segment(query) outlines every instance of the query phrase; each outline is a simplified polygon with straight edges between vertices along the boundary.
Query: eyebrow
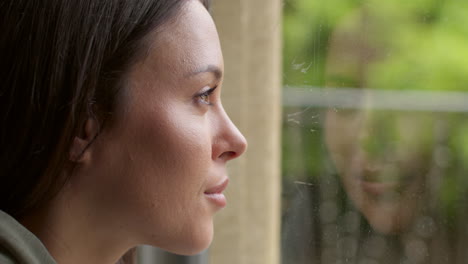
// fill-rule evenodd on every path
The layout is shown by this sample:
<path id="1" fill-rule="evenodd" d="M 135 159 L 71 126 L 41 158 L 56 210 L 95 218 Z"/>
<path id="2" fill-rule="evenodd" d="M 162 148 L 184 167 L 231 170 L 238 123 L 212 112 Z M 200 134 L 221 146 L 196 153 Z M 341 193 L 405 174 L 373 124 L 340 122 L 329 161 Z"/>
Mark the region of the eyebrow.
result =
<path id="1" fill-rule="evenodd" d="M 210 73 L 214 74 L 215 78 L 219 80 L 220 79 L 222 78 L 223 73 L 221 69 L 218 66 L 214 65 L 208 65 L 206 66 L 196 70 L 188 75 L 188 77 L 192 77 L 199 74 L 204 73 Z"/>

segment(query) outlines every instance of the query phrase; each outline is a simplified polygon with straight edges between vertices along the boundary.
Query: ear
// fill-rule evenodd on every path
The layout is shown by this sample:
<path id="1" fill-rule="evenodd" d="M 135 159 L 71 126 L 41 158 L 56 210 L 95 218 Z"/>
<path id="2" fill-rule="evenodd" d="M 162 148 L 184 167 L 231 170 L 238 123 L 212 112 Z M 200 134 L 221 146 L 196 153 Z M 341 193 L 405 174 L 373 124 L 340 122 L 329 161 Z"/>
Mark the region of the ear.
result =
<path id="1" fill-rule="evenodd" d="M 82 127 L 79 135 L 75 136 L 71 145 L 69 155 L 69 160 L 73 162 L 80 163 L 84 162 L 90 159 L 91 152 L 90 147 L 92 143 L 98 134 L 99 132 L 99 128 L 98 121 L 94 118 L 88 118 L 84 123 L 83 127 Z"/>

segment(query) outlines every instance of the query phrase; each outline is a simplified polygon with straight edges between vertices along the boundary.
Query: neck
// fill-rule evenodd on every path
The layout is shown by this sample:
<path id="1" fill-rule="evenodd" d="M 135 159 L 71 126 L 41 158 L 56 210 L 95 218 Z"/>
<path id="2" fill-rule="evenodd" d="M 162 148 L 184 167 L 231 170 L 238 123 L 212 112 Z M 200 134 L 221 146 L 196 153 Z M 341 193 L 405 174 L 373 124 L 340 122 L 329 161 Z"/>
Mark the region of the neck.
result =
<path id="1" fill-rule="evenodd" d="M 39 210 L 24 217 L 21 222 L 27 228 L 39 238 L 48 250 L 57 263 L 62 264 L 79 264 L 84 263 L 95 264 L 115 264 L 132 246 L 125 231 L 125 224 L 119 223 L 119 219 L 106 219 L 100 216 L 99 212 L 94 212 L 91 207 L 74 197 L 79 197 L 79 196 L 65 190 L 45 206 Z"/>

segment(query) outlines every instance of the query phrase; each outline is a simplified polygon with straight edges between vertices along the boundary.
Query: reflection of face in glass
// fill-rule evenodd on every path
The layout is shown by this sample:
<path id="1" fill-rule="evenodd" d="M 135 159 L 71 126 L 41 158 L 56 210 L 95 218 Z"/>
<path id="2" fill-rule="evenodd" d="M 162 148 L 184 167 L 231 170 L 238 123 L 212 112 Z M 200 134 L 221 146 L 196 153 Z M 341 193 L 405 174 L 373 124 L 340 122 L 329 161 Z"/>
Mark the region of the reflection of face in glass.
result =
<path id="1" fill-rule="evenodd" d="M 432 128 L 429 114 L 363 110 L 329 110 L 326 115 L 325 126 L 326 142 L 331 156 L 337 168 L 345 190 L 355 205 L 363 214 L 375 229 L 384 233 L 394 233 L 408 227 L 415 215 L 423 197 L 425 176 L 428 172 L 428 166 L 430 151 L 432 147 Z"/>

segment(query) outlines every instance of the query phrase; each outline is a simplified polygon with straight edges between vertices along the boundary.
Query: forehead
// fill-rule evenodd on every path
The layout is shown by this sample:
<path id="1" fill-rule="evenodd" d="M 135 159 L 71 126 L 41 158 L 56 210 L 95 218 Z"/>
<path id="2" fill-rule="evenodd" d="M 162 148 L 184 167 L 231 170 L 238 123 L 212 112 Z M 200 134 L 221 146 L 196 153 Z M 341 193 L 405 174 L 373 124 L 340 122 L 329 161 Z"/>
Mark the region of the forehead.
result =
<path id="1" fill-rule="evenodd" d="M 176 74 L 180 73 L 180 71 L 191 72 L 197 69 L 206 67 L 208 65 L 214 65 L 223 68 L 223 60 L 217 32 L 213 21 L 210 15 L 206 9 L 199 1 L 191 0 L 182 6 L 180 13 L 175 19 L 165 25 L 157 33 L 150 44 L 149 56 L 145 62 L 149 66 L 160 73 L 166 72 Z"/>

